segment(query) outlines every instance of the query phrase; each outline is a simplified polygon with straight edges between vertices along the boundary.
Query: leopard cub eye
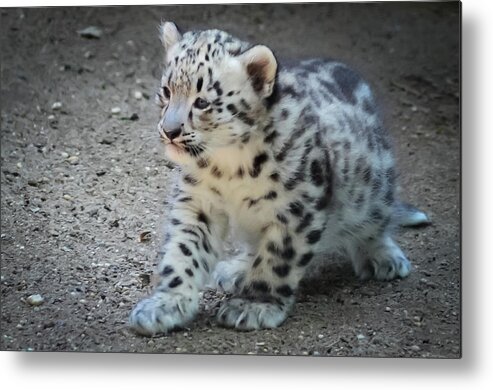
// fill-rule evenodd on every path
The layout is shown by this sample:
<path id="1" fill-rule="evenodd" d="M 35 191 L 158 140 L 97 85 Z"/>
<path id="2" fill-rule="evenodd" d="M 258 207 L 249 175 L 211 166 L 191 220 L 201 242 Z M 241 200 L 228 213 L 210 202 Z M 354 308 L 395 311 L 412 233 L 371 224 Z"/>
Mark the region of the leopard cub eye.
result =
<path id="1" fill-rule="evenodd" d="M 204 99 L 200 98 L 197 98 L 194 103 L 194 107 L 198 108 L 199 109 L 204 109 L 208 107 L 209 106 L 209 102 Z"/>
<path id="2" fill-rule="evenodd" d="M 171 95 L 171 93 L 168 87 L 164 86 L 163 87 L 163 94 L 166 99 L 169 99 Z"/>

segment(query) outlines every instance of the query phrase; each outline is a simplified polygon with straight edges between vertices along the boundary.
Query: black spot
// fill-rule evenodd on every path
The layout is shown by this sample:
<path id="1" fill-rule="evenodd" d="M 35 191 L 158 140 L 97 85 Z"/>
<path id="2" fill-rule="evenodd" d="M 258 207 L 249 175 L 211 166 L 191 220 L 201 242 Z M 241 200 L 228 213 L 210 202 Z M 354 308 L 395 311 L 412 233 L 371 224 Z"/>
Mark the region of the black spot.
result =
<path id="1" fill-rule="evenodd" d="M 267 293 L 270 291 L 270 287 L 269 286 L 265 281 L 254 281 L 251 283 L 251 287 L 255 290 L 263 293 Z"/>
<path id="2" fill-rule="evenodd" d="M 207 53 L 205 56 L 205 61 L 209 61 L 209 57 Z"/>
<path id="3" fill-rule="evenodd" d="M 285 247 L 282 249 L 275 243 L 271 241 L 271 242 L 268 243 L 266 248 L 270 253 L 286 260 L 291 260 L 296 254 L 295 250 L 291 247 L 289 242 L 284 242 Z M 290 236 L 288 240 L 291 240 Z"/>
<path id="4" fill-rule="evenodd" d="M 269 177 L 272 181 L 277 182 L 279 181 L 280 177 L 279 173 L 277 172 L 273 172 L 275 173 L 272 173 Z"/>
<path id="5" fill-rule="evenodd" d="M 208 240 L 206 236 L 204 236 L 202 241 L 202 245 L 204 249 L 207 253 L 210 253 L 211 251 L 210 245 Z"/>
<path id="6" fill-rule="evenodd" d="M 236 92 L 232 91 L 229 91 L 227 94 L 227 96 L 231 96 Z"/>
<path id="7" fill-rule="evenodd" d="M 213 166 L 211 170 L 211 174 L 215 177 L 217 178 L 221 178 L 222 177 L 222 173 L 217 166 Z"/>
<path id="8" fill-rule="evenodd" d="M 185 271 L 187 274 L 188 275 L 192 277 L 194 276 L 194 275 L 193 271 L 189 268 L 186 268 Z"/>
<path id="9" fill-rule="evenodd" d="M 265 152 L 261 152 L 255 157 L 253 161 L 252 168 L 250 171 L 250 176 L 253 177 L 258 177 L 262 169 L 263 164 L 267 162 L 269 158 L 267 153 Z"/>
<path id="10" fill-rule="evenodd" d="M 182 233 L 183 231 L 184 233 L 189 234 L 195 237 L 200 238 L 199 234 L 196 232 L 190 229 L 182 229 Z"/>
<path id="11" fill-rule="evenodd" d="M 265 198 L 263 199 L 269 200 L 277 198 L 277 192 L 275 191 L 271 191 L 263 197 Z"/>
<path id="12" fill-rule="evenodd" d="M 288 224 L 288 220 L 286 216 L 283 214 L 278 213 L 276 217 L 280 222 L 284 224 Z"/>
<path id="13" fill-rule="evenodd" d="M 193 176 L 189 175 L 185 175 L 183 178 L 184 182 L 191 185 L 196 185 L 198 182 Z"/>
<path id="14" fill-rule="evenodd" d="M 312 252 L 307 252 L 309 253 L 305 253 L 300 259 L 298 263 L 298 266 L 306 266 L 312 259 L 314 255 Z"/>
<path id="15" fill-rule="evenodd" d="M 283 109 L 281 112 L 281 119 L 284 120 L 289 116 L 289 111 L 287 109 Z"/>
<path id="16" fill-rule="evenodd" d="M 303 212 L 304 208 L 303 204 L 299 203 L 301 202 L 296 201 L 289 204 L 289 210 L 291 213 L 292 214 L 296 216 L 301 216 Z"/>
<path id="17" fill-rule="evenodd" d="M 238 119 L 239 119 L 246 124 L 250 126 L 252 126 L 255 122 L 253 119 L 248 116 L 243 112 L 238 112 L 237 115 Z"/>
<path id="18" fill-rule="evenodd" d="M 198 262 L 194 259 L 192 261 L 195 268 L 199 268 L 199 266 Z"/>
<path id="19" fill-rule="evenodd" d="M 345 99 L 352 104 L 356 104 L 356 99 L 354 95 L 354 91 L 360 82 L 360 78 L 355 72 L 348 68 L 344 66 L 337 66 L 333 71 L 333 76 L 339 87 Z"/>
<path id="20" fill-rule="evenodd" d="M 257 204 L 258 203 L 260 199 L 256 199 L 246 198 L 244 200 L 249 202 L 248 207 L 250 208 Z"/>
<path id="21" fill-rule="evenodd" d="M 208 263 L 204 260 L 202 260 L 202 265 L 204 269 L 208 274 L 210 270 L 209 267 Z"/>
<path id="22" fill-rule="evenodd" d="M 284 265 L 279 265 L 275 266 L 272 268 L 273 272 L 279 276 L 280 277 L 285 277 L 288 275 L 291 268 L 288 264 L 282 264 Z"/>
<path id="23" fill-rule="evenodd" d="M 204 158 L 201 158 L 197 160 L 197 166 L 200 168 L 206 168 L 208 166 L 209 162 L 208 160 Z"/>
<path id="24" fill-rule="evenodd" d="M 276 290 L 277 293 L 287 298 L 288 297 L 292 296 L 294 292 L 289 285 L 283 285 L 279 287 Z"/>
<path id="25" fill-rule="evenodd" d="M 211 185 L 210 189 L 212 192 L 219 196 L 222 196 L 221 192 L 215 187 L 212 187 Z"/>
<path id="26" fill-rule="evenodd" d="M 221 82 L 217 81 L 213 84 L 213 88 L 215 89 L 218 96 L 221 96 L 223 92 L 221 88 L 220 87 L 220 83 Z"/>
<path id="27" fill-rule="evenodd" d="M 186 256 L 191 256 L 192 254 L 192 253 L 188 247 L 185 244 L 181 243 L 180 242 L 179 247 L 182 253 Z"/>
<path id="28" fill-rule="evenodd" d="M 209 220 L 205 213 L 201 211 L 198 214 L 198 221 L 204 223 L 207 227 L 209 230 Z"/>
<path id="29" fill-rule="evenodd" d="M 163 277 L 168 275 L 174 272 L 174 271 L 173 267 L 172 267 L 168 265 L 166 266 L 165 266 L 163 270 L 162 270 L 160 274 L 162 275 L 160 276 L 164 276 Z"/>
<path id="30" fill-rule="evenodd" d="M 281 254 L 282 258 L 286 259 L 287 260 L 291 260 L 296 255 L 296 251 L 291 247 L 288 247 L 284 249 Z"/>
<path id="31" fill-rule="evenodd" d="M 309 244 L 313 244 L 319 241 L 320 240 L 322 231 L 320 230 L 312 230 L 306 237 L 307 241 Z"/>
<path id="32" fill-rule="evenodd" d="M 176 201 L 178 202 L 182 202 L 183 203 L 188 202 L 192 200 L 192 197 L 188 197 L 187 196 L 180 198 Z"/>
<path id="33" fill-rule="evenodd" d="M 250 133 L 246 133 L 241 136 L 241 142 L 244 144 L 248 143 L 250 140 Z"/>
<path id="34" fill-rule="evenodd" d="M 246 110 L 249 111 L 251 108 L 249 104 L 242 98 L 240 101 L 241 106 Z"/>
<path id="35" fill-rule="evenodd" d="M 174 218 L 172 219 L 171 220 L 171 224 L 174 225 L 180 225 L 181 223 L 178 219 Z"/>
<path id="36" fill-rule="evenodd" d="M 197 92 L 201 92 L 201 91 L 203 84 L 203 79 L 204 78 L 200 77 L 197 82 Z"/>
<path id="37" fill-rule="evenodd" d="M 274 130 L 264 138 L 264 142 L 268 143 L 272 143 L 273 140 L 279 135 L 277 131 L 275 130 Z"/>
<path id="38" fill-rule="evenodd" d="M 176 277 L 172 279 L 168 285 L 169 288 L 174 288 L 182 284 L 183 282 L 181 278 L 182 277 L 177 276 Z"/>
<path id="39" fill-rule="evenodd" d="M 280 251 L 278 247 L 274 242 L 270 241 L 267 245 L 266 249 L 271 253 L 275 255 L 279 255 Z"/>
<path id="40" fill-rule="evenodd" d="M 298 226 L 297 225 L 296 232 L 298 233 L 302 232 L 305 229 L 310 225 L 313 220 L 313 216 L 311 213 L 307 213 L 307 215 L 306 213 Z"/>
<path id="41" fill-rule="evenodd" d="M 243 167 L 239 167 L 236 175 L 240 178 L 242 178 L 244 174 L 244 172 Z"/>
<path id="42" fill-rule="evenodd" d="M 310 167 L 311 179 L 313 183 L 317 186 L 321 186 L 322 185 L 324 181 L 322 171 L 320 164 L 318 160 L 313 160 Z"/>
<path id="43" fill-rule="evenodd" d="M 259 267 L 258 266 L 262 261 L 263 260 L 261 256 L 257 256 L 257 257 L 253 263 L 253 268 Z"/>
<path id="44" fill-rule="evenodd" d="M 226 107 L 228 110 L 229 111 L 234 115 L 238 113 L 238 111 L 235 105 L 233 104 L 228 104 Z"/>

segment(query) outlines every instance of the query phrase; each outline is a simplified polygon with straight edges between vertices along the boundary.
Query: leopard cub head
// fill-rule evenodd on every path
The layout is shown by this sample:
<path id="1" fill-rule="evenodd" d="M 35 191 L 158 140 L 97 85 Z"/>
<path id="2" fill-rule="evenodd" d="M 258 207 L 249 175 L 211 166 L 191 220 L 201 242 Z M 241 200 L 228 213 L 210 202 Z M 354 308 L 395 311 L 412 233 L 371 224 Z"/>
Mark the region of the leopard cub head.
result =
<path id="1" fill-rule="evenodd" d="M 272 94 L 277 70 L 277 62 L 271 50 L 263 45 L 253 46 L 219 30 L 210 30 L 181 34 L 174 23 L 166 22 L 160 26 L 161 39 L 165 50 L 164 70 L 157 98 L 158 103 L 161 108 L 161 116 L 158 126 L 159 132 L 166 146 L 167 157 L 178 163 L 212 154 L 219 149 L 241 143 L 250 138 L 251 133 L 256 131 L 260 120 L 266 111 L 266 99 Z"/>

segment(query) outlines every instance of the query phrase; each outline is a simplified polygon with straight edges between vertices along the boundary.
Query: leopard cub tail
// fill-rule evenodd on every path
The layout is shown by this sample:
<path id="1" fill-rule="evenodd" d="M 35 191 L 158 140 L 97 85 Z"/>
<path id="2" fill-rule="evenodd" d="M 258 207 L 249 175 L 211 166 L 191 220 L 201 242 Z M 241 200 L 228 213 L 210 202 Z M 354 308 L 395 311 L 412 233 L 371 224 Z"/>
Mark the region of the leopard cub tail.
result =
<path id="1" fill-rule="evenodd" d="M 412 227 L 425 226 L 431 224 L 431 220 L 426 213 L 411 205 L 403 202 L 397 202 L 395 206 L 394 218 L 394 222 L 398 225 L 402 227 Z"/>

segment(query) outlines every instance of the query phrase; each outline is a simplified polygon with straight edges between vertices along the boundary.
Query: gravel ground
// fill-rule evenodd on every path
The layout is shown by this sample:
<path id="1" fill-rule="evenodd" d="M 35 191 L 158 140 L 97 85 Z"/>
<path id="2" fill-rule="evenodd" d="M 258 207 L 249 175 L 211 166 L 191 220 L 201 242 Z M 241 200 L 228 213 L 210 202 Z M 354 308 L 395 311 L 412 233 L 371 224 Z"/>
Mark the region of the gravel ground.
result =
<path id="1" fill-rule="evenodd" d="M 460 358 L 461 354 L 460 312 L 460 3 L 353 4 L 192 6 L 89 8 L 1 9 L 1 350 L 131 352 Z M 344 60 L 364 75 L 373 84 L 395 142 L 403 198 L 427 211 L 434 223 L 426 228 L 399 231 L 397 239 L 416 267 L 408 279 L 389 282 L 358 282 L 344 259 L 329 259 L 302 283 L 297 303 L 287 322 L 278 329 L 243 333 L 218 327 L 213 318 L 222 296 L 212 291 L 204 291 L 201 315 L 188 329 L 152 339 L 135 336 L 125 324 L 132 306 L 149 291 L 167 209 L 167 179 L 173 167 L 165 161 L 155 128 L 158 112 L 153 101 L 162 55 L 156 27 L 162 19 L 175 21 L 182 29 L 218 28 L 269 46 L 282 58 L 330 57 Z M 100 28 L 98 40 L 81 35 L 80 31 L 92 25 Z"/>

